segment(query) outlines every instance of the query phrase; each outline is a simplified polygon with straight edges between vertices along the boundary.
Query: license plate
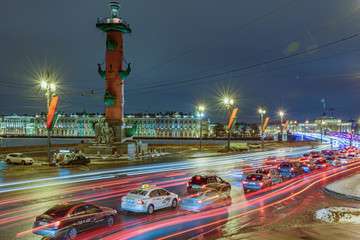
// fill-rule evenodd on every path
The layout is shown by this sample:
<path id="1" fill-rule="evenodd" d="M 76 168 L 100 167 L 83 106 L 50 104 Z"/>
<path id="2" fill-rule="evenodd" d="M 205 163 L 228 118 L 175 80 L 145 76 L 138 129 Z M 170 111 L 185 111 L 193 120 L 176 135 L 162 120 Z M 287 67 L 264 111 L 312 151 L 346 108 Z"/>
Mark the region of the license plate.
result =
<path id="1" fill-rule="evenodd" d="M 248 182 L 249 185 L 255 185 L 257 183 L 253 182 Z"/>
<path id="2" fill-rule="evenodd" d="M 39 222 L 39 225 L 44 226 L 44 225 L 48 225 L 48 223 L 46 222 Z"/>
<path id="3" fill-rule="evenodd" d="M 201 188 L 201 186 L 197 185 L 192 185 L 192 188 Z"/>

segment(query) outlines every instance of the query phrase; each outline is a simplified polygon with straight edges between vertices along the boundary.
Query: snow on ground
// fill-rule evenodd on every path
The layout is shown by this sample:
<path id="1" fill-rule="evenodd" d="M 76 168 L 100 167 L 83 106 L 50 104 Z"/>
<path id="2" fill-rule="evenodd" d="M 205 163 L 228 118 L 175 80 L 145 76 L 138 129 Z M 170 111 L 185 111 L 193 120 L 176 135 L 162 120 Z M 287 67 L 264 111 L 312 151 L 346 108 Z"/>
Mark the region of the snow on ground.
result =
<path id="1" fill-rule="evenodd" d="M 338 222 L 339 223 L 351 223 L 360 224 L 360 209 L 358 208 L 338 207 L 332 207 L 328 208 L 324 208 L 317 211 L 316 212 L 316 218 L 322 221 L 330 223 Z"/>
<path id="2" fill-rule="evenodd" d="M 360 174 L 355 174 L 355 175 L 339 181 L 337 181 L 326 186 L 326 188 L 330 190 L 335 192 L 352 196 L 356 197 L 360 197 Z"/>

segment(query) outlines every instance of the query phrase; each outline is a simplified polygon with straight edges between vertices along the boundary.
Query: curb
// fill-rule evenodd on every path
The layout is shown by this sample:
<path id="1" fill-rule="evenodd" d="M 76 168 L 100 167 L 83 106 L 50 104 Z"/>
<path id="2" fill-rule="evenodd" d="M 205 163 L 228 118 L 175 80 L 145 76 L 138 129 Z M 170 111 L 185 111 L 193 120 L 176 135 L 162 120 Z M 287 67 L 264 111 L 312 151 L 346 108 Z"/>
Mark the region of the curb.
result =
<path id="1" fill-rule="evenodd" d="M 324 188 L 320 187 L 320 189 L 326 193 L 340 197 L 351 198 L 349 199 L 359 200 L 360 202 L 360 197 L 350 196 L 352 195 L 343 194 L 330 190 L 325 186 Z"/>

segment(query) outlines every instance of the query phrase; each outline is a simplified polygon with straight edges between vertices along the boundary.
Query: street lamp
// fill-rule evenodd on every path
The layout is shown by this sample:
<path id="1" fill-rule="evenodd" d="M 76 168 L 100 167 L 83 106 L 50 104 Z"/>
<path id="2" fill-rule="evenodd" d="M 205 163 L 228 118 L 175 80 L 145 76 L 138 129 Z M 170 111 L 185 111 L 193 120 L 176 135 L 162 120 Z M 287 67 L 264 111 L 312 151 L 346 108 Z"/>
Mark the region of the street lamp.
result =
<path id="1" fill-rule="evenodd" d="M 49 110 L 50 102 L 53 95 L 55 95 L 55 91 L 56 89 L 55 84 L 50 82 L 49 75 L 49 71 L 47 71 L 47 73 L 46 80 L 43 80 L 41 83 L 41 89 L 45 91 L 45 95 L 47 100 L 47 113 Z M 51 143 L 50 141 L 51 133 L 50 129 L 48 129 L 47 136 L 48 154 L 48 162 L 50 165 L 50 149 Z"/>
<path id="2" fill-rule="evenodd" d="M 281 119 L 281 123 L 280 128 L 282 132 L 283 119 L 284 113 L 285 112 L 281 111 L 279 113 Z"/>
<path id="3" fill-rule="evenodd" d="M 266 112 L 267 111 L 263 109 L 263 104 L 259 110 L 259 114 L 261 115 L 261 144 L 262 150 L 264 150 L 264 146 L 263 131 L 263 116 Z"/>
<path id="4" fill-rule="evenodd" d="M 341 134 L 341 126 L 342 120 L 340 119 L 338 120 L 339 126 L 339 131 Z"/>
<path id="5" fill-rule="evenodd" d="M 228 125 L 230 121 L 230 106 L 233 105 L 234 102 L 233 99 L 230 98 L 230 93 L 228 93 L 228 97 L 224 99 L 224 103 L 227 107 L 228 111 Z M 230 130 L 231 130 L 229 127 L 228 132 L 228 144 L 227 149 L 229 153 L 230 150 Z"/>
<path id="6" fill-rule="evenodd" d="M 204 114 L 203 111 L 204 113 L 204 106 L 199 106 L 198 109 L 198 113 L 199 111 L 198 115 L 200 118 L 200 150 L 202 150 L 202 118 Z"/>
<path id="7" fill-rule="evenodd" d="M 322 127 L 325 123 L 323 120 L 321 123 L 321 144 L 323 141 L 323 137 L 322 139 L 323 132 Z"/>

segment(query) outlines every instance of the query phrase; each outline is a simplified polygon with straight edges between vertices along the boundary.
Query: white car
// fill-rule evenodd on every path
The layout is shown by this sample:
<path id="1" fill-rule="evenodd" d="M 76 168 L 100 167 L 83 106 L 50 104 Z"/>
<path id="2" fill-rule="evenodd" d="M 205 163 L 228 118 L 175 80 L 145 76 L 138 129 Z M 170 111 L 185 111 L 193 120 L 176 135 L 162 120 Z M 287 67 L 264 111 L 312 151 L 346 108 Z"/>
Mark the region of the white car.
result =
<path id="1" fill-rule="evenodd" d="M 5 158 L 5 162 L 8 164 L 15 163 L 19 163 L 23 165 L 27 164 L 31 164 L 30 165 L 34 163 L 34 160 L 32 158 L 28 157 L 21 153 L 9 153 Z"/>
<path id="2" fill-rule="evenodd" d="M 133 190 L 122 198 L 121 207 L 123 210 L 135 212 L 145 212 L 148 214 L 152 214 L 156 210 L 163 208 L 169 207 L 176 208 L 178 204 L 178 195 L 170 192 L 162 188 L 145 184 L 141 187 L 137 188 Z"/>

